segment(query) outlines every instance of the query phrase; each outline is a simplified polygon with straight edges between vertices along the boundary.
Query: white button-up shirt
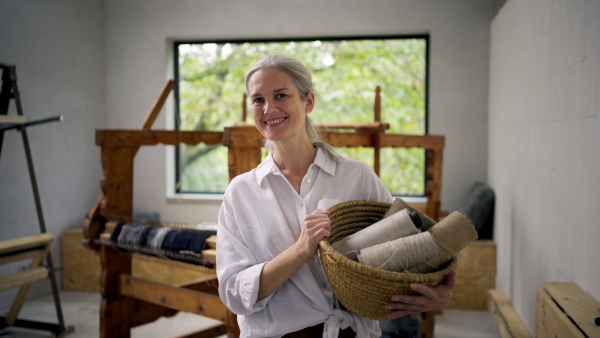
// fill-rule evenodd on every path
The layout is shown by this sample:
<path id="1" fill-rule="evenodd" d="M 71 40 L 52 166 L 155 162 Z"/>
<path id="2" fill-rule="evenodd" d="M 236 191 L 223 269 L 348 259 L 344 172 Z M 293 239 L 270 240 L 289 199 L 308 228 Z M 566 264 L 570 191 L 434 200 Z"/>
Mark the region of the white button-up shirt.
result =
<path id="1" fill-rule="evenodd" d="M 345 158 L 338 162 L 329 158 L 323 149 L 318 149 L 315 159 L 302 181 L 299 195 L 279 169 L 269 154 L 256 169 L 234 178 L 225 192 L 218 219 L 217 254 L 217 270 L 220 298 L 231 311 L 237 314 L 242 337 L 277 337 L 325 322 L 324 337 L 336 337 L 340 328 L 351 327 L 357 333 L 357 337 L 379 337 L 381 333 L 377 322 L 340 310 L 335 301 L 319 260 L 316 256 L 305 264 L 272 294 L 257 302 L 260 276 L 264 265 L 296 242 L 299 237 L 304 217 L 319 208 L 323 210 L 342 202 L 352 200 L 366 200 L 392 203 L 393 198 L 370 167 L 362 162 Z"/>

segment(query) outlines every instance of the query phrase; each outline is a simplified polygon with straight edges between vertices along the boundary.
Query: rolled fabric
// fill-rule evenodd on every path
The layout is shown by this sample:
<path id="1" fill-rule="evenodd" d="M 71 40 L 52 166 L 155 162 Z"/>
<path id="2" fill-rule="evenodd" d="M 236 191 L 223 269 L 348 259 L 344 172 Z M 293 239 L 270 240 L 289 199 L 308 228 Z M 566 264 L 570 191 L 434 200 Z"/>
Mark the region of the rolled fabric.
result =
<path id="1" fill-rule="evenodd" d="M 459 212 L 455 211 L 446 217 L 428 230 L 435 241 L 438 253 L 437 257 L 413 268 L 408 272 L 417 273 L 427 273 L 437 271 L 442 266 L 454 257 L 463 249 L 479 237 L 470 219 Z"/>
<path id="2" fill-rule="evenodd" d="M 374 245 L 384 243 L 391 240 L 419 233 L 421 231 L 414 225 L 410 215 L 410 211 L 405 209 L 379 221 L 343 239 L 331 244 L 333 248 L 348 258 L 356 261 L 358 253 L 363 249 Z"/>
<path id="3" fill-rule="evenodd" d="M 425 231 L 437 223 L 429 217 L 412 206 L 400 198 L 396 198 L 392 203 L 390 207 L 383 217 L 384 219 L 391 216 L 396 213 L 401 211 L 407 209 L 411 212 L 416 212 L 423 224 L 422 230 Z"/>
<path id="4" fill-rule="evenodd" d="M 436 258 L 438 254 L 437 244 L 429 232 L 420 233 L 390 241 L 362 249 L 357 257 L 360 263 L 384 270 L 399 272 L 413 268 Z"/>

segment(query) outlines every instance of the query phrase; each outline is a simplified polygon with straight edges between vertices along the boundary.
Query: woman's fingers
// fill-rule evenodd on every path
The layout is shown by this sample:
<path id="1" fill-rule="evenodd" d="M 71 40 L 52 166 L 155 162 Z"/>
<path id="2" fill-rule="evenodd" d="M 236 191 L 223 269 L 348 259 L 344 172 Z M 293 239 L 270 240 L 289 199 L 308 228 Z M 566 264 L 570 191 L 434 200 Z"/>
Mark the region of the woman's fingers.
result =
<path id="1" fill-rule="evenodd" d="M 326 233 L 328 238 L 331 223 L 328 212 L 320 210 L 317 210 L 311 214 L 306 216 L 304 220 L 304 227 L 310 234 L 317 233 L 323 229 L 327 231 L 321 231 L 321 233 Z M 320 240 L 323 236 L 318 239 Z"/>
<path id="2" fill-rule="evenodd" d="M 445 281 L 437 286 L 432 288 L 419 284 L 413 284 L 410 286 L 412 290 L 418 292 L 420 295 L 396 295 L 392 296 L 392 303 L 387 304 L 385 308 L 391 312 L 388 312 L 388 317 L 396 317 L 408 314 L 418 313 L 443 309 L 448 303 L 451 297 L 451 293 L 456 281 L 456 272 L 451 270 Z"/>
<path id="3" fill-rule="evenodd" d="M 317 251 L 319 241 L 324 238 L 328 238 L 330 234 L 330 227 L 331 223 L 328 212 L 320 210 L 317 210 L 306 216 L 304 220 L 298 244 L 300 244 L 307 257 L 313 257 Z"/>

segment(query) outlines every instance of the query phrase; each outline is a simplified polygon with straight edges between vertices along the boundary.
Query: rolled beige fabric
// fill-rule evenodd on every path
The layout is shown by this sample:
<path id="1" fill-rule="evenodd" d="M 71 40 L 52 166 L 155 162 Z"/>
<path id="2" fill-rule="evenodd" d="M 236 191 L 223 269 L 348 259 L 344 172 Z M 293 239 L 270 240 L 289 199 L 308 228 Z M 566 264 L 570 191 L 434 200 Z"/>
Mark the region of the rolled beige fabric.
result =
<path id="1" fill-rule="evenodd" d="M 360 263 L 384 270 L 399 272 L 413 268 L 436 258 L 438 254 L 436 243 L 432 236 L 429 232 L 423 232 L 383 243 L 362 249 L 357 257 Z"/>
<path id="2" fill-rule="evenodd" d="M 353 260 L 357 261 L 357 256 L 361 249 L 399 238 L 416 234 L 420 232 L 413 223 L 410 217 L 409 210 L 405 209 L 379 221 L 341 240 L 331 244 L 333 248 L 345 256 Z"/>
<path id="3" fill-rule="evenodd" d="M 438 253 L 437 257 L 407 271 L 414 273 L 427 273 L 439 270 L 442 266 L 453 258 L 463 249 L 472 242 L 478 238 L 478 235 L 471 220 L 467 217 L 459 212 L 455 211 L 433 226 L 428 231 L 435 241 Z"/>

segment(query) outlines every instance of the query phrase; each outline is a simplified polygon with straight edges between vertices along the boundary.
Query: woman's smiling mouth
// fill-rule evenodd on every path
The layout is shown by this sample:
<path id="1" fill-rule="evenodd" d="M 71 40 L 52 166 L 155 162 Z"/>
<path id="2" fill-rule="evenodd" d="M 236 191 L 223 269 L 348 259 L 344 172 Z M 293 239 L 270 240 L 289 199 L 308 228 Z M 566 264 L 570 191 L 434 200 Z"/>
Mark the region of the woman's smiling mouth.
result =
<path id="1" fill-rule="evenodd" d="M 270 120 L 263 122 L 267 125 L 279 124 L 287 119 L 287 117 L 281 117 L 276 119 Z"/>

